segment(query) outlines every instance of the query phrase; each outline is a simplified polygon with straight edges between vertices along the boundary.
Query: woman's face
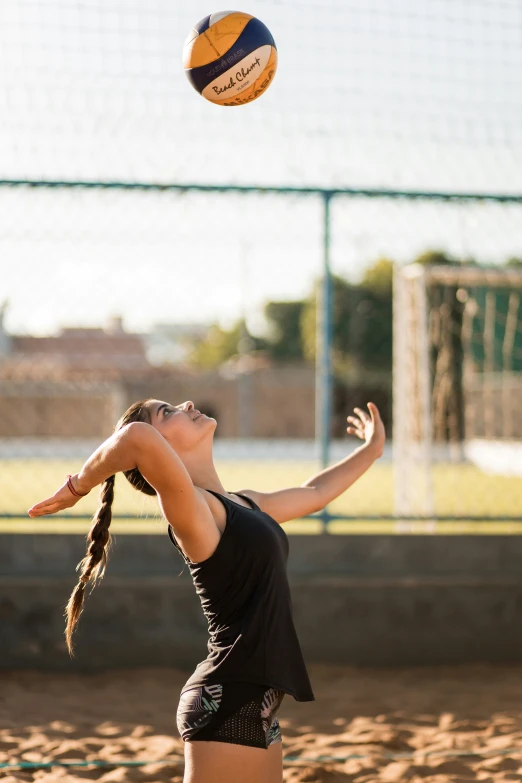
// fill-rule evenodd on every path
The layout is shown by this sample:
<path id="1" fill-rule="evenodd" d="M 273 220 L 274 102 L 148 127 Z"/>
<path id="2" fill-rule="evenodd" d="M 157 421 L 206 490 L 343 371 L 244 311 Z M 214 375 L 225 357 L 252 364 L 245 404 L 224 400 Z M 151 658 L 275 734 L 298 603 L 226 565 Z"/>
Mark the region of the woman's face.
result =
<path id="1" fill-rule="evenodd" d="M 164 401 L 153 400 L 149 405 L 151 416 L 151 423 L 165 438 L 175 450 L 186 451 L 193 449 L 200 441 L 214 431 L 217 425 L 216 420 L 200 412 L 194 405 L 192 401 L 187 401 L 179 405 L 172 405 Z"/>

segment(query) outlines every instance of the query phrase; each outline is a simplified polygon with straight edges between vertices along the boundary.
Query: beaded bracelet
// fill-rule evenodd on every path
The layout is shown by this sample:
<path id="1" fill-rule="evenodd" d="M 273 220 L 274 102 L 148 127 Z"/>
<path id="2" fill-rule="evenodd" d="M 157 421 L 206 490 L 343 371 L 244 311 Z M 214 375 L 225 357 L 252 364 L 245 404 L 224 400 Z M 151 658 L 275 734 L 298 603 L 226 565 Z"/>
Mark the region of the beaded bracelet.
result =
<path id="1" fill-rule="evenodd" d="M 73 487 L 72 480 L 72 476 L 68 474 L 67 479 L 67 485 L 72 494 L 76 496 L 77 497 L 82 497 L 90 493 L 80 493 Z"/>

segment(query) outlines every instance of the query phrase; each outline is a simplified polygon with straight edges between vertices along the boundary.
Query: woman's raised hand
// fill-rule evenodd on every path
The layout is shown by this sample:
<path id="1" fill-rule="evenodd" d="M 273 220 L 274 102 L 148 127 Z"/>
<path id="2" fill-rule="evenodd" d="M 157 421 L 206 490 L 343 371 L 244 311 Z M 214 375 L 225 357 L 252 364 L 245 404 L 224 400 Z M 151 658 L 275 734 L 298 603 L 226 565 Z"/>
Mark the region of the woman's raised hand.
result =
<path id="1" fill-rule="evenodd" d="M 27 513 L 31 517 L 53 514 L 57 512 L 74 506 L 82 497 L 74 494 L 69 487 L 69 481 L 72 481 L 74 477 L 68 476 L 66 482 L 50 497 L 32 506 Z M 73 489 L 75 488 L 73 483 Z"/>
<path id="2" fill-rule="evenodd" d="M 377 406 L 370 401 L 367 405 L 370 415 L 362 409 L 357 407 L 353 409 L 357 416 L 348 416 L 346 420 L 354 426 L 348 426 L 347 433 L 355 435 L 372 447 L 381 455 L 383 451 L 385 439 L 385 430 Z"/>

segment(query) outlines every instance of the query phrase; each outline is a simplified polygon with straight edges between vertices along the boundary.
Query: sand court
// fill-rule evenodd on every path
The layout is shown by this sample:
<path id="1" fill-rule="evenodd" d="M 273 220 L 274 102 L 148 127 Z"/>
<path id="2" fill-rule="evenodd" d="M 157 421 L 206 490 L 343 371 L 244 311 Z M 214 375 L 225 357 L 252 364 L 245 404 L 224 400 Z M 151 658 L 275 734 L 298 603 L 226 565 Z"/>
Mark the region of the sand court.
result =
<path id="1" fill-rule="evenodd" d="M 371 669 L 310 664 L 309 671 L 317 702 L 299 703 L 287 695 L 278 714 L 283 732 L 284 780 L 293 783 L 371 783 L 375 781 L 421 783 L 522 781 L 522 665 L 501 666 L 479 665 L 467 666 Z M 72 781 L 95 780 L 105 783 L 181 783 L 183 778 L 183 746 L 175 725 L 175 713 L 181 688 L 189 673 L 179 669 L 124 669 L 94 674 L 71 674 L 29 671 L 5 671 L 0 674 L 0 763 L 22 762 L 35 764 L 81 762 L 84 766 L 0 768 L 0 778 L 6 783 L 18 781 Z M 145 761 L 151 762 L 143 766 L 123 766 Z M 94 761 L 105 762 L 105 766 L 94 766 Z"/>

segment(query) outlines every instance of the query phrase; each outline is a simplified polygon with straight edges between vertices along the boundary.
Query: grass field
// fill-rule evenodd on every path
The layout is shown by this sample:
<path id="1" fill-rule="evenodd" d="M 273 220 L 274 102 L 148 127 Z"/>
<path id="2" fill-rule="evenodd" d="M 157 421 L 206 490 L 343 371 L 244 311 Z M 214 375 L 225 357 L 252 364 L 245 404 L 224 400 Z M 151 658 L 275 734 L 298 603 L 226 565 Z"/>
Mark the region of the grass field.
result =
<path id="1" fill-rule="evenodd" d="M 330 514 L 348 515 L 356 519 L 330 521 L 329 532 L 334 534 L 382 532 L 473 533 L 522 533 L 522 482 L 519 478 L 487 475 L 471 465 L 439 465 L 434 467 L 434 481 L 437 515 L 447 517 L 454 516 L 456 521 L 438 522 L 401 522 L 391 519 L 393 511 L 393 470 L 390 463 L 378 463 L 351 488 L 329 505 Z M 16 515 L 15 518 L 0 519 L 0 532 L 88 532 L 89 519 L 76 520 L 48 517 L 31 520 L 26 513 L 28 507 L 52 494 L 63 481 L 67 473 L 78 471 L 82 465 L 60 460 L 3 460 L 0 467 L 0 514 Z M 243 461 L 216 461 L 216 467 L 224 485 L 230 492 L 247 488 L 268 491 L 288 486 L 298 486 L 320 469 L 314 462 L 262 461 Z M 120 474 L 116 481 L 114 513 L 129 515 L 126 519 L 114 520 L 112 531 L 122 533 L 165 534 L 165 526 L 155 500 L 135 491 Z M 287 533 L 320 533 L 323 528 L 321 521 L 308 518 L 285 523 Z M 97 504 L 97 491 L 80 501 L 70 513 L 93 514 Z M 493 521 L 467 522 L 458 521 L 461 516 L 482 517 L 485 521 L 492 517 L 520 517 L 520 522 Z M 380 516 L 384 518 L 376 521 L 361 520 L 365 516 Z"/>

